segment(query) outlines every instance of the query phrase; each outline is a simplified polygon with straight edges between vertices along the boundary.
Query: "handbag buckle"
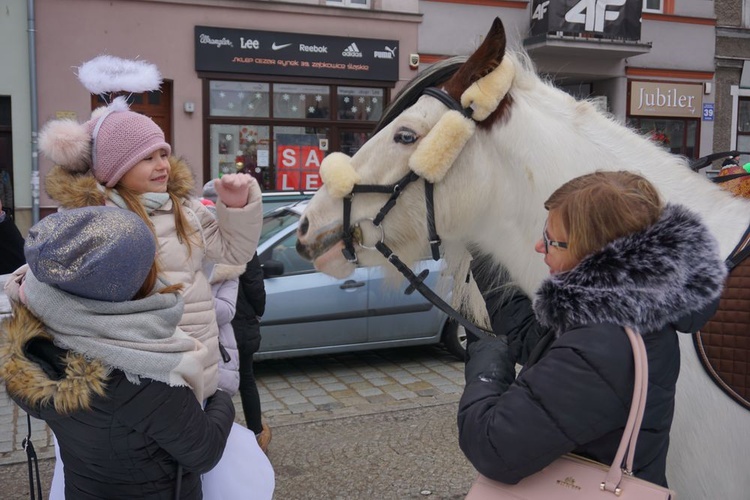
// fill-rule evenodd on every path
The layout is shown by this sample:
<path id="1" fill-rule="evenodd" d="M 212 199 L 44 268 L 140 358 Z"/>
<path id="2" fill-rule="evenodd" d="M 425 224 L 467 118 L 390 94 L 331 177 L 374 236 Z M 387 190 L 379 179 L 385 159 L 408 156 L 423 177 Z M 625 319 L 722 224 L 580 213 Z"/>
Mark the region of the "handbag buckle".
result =
<path id="1" fill-rule="evenodd" d="M 615 487 L 614 494 L 619 497 L 621 495 L 622 491 L 623 490 L 619 487 Z M 605 482 L 602 482 L 600 485 L 600 489 L 601 491 L 605 491 L 606 489 Z"/>

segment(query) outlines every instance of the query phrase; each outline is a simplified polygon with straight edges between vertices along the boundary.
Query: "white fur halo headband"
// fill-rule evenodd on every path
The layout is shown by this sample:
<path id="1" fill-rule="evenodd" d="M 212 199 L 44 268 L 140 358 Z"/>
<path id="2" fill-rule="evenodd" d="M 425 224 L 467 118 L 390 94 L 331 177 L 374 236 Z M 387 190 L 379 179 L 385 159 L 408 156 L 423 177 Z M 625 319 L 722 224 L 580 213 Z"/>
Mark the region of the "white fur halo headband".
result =
<path id="1" fill-rule="evenodd" d="M 78 69 L 78 78 L 87 90 L 94 94 L 101 94 L 124 91 L 136 93 L 158 90 L 162 81 L 161 75 L 157 67 L 153 64 L 143 60 L 130 60 L 108 55 L 100 55 L 91 60 L 84 63 Z"/>

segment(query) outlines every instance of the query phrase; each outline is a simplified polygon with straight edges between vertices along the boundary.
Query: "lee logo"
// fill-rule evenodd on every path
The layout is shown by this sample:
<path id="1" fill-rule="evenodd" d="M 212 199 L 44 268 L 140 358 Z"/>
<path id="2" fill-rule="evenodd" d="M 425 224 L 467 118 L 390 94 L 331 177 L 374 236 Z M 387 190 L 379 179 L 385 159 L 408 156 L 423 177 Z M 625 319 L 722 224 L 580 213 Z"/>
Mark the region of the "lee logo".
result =
<path id="1" fill-rule="evenodd" d="M 604 32 L 604 27 L 605 21 L 614 21 L 618 19 L 620 15 L 620 10 L 607 10 L 612 7 L 621 7 L 626 4 L 626 0 L 581 0 L 565 14 L 565 20 L 570 23 L 585 25 L 585 31 Z"/>
<path id="2" fill-rule="evenodd" d="M 240 47 L 243 49 L 259 49 L 260 45 L 259 41 L 257 40 L 251 39 L 247 39 L 247 40 L 242 37 L 240 37 Z"/>

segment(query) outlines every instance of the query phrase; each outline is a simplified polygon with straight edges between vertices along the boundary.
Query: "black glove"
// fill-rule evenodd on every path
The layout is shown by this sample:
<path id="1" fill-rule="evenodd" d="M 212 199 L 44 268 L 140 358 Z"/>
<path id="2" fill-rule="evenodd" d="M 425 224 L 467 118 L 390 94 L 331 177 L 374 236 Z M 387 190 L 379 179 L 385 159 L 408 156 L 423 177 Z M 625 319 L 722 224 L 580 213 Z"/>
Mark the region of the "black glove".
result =
<path id="1" fill-rule="evenodd" d="M 485 381 L 504 381 L 511 384 L 515 376 L 515 368 L 506 336 L 501 335 L 494 337 L 488 337 L 477 340 L 468 346 L 468 357 L 465 368 L 465 379 L 467 384 L 477 379 Z"/>

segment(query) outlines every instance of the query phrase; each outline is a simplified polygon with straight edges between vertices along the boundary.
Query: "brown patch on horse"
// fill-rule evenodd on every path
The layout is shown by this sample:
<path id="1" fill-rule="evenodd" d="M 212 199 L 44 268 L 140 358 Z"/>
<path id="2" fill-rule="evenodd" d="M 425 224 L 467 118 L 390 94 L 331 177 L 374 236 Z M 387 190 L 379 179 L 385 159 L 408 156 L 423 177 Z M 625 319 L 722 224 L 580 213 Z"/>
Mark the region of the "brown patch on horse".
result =
<path id="1" fill-rule="evenodd" d="M 505 56 L 506 44 L 506 36 L 502 21 L 496 17 L 484 40 L 480 46 L 456 72 L 444 86 L 445 91 L 460 103 L 461 94 L 475 82 L 490 73 L 499 66 Z M 508 94 L 497 107 L 485 120 L 477 123 L 477 128 L 488 129 L 507 115 L 506 111 L 512 103 L 512 98 Z"/>

